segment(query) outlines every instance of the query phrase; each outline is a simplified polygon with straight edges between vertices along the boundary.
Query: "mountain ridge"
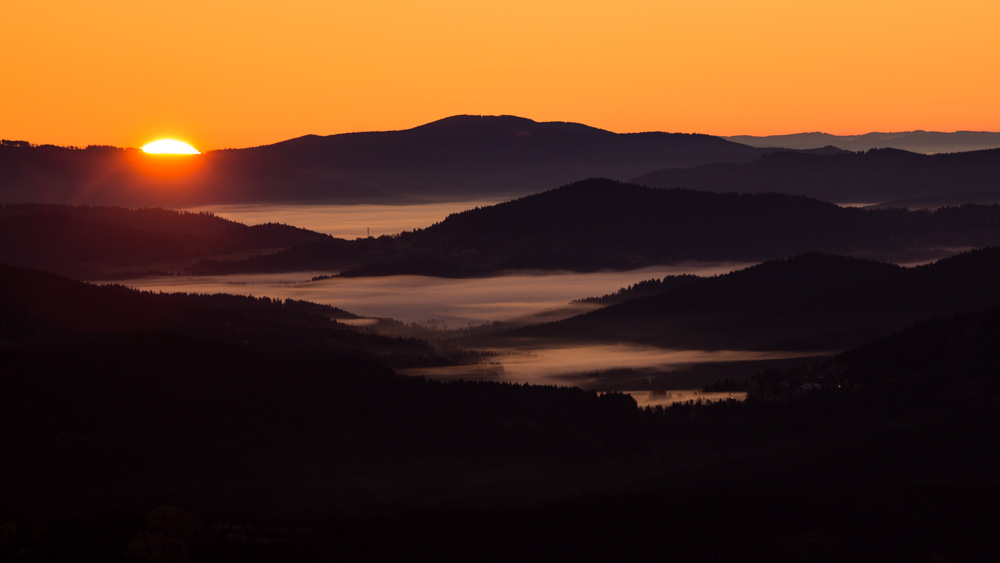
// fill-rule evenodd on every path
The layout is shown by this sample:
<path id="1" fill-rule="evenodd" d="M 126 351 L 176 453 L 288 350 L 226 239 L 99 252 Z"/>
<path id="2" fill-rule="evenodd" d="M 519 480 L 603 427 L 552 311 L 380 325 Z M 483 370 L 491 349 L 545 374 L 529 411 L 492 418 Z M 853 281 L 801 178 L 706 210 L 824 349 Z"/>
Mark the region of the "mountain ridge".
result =
<path id="1" fill-rule="evenodd" d="M 705 135 L 673 133 L 618 134 L 580 124 L 561 122 L 540 122 L 512 116 L 454 116 L 401 131 L 347 133 L 327 136 L 307 135 L 268 145 L 242 149 L 224 149 L 170 162 L 130 149 L 91 147 L 79 150 L 6 141 L 0 147 L 0 202 L 75 203 L 126 205 L 188 206 L 218 203 L 279 202 L 397 203 L 524 195 L 585 178 L 603 176 L 624 179 L 656 169 L 689 166 L 718 161 L 749 161 L 768 151 Z"/>
<path id="2" fill-rule="evenodd" d="M 666 169 L 636 177 L 631 181 L 652 187 L 669 188 L 683 188 L 706 191 L 751 193 L 776 192 L 806 196 L 837 203 L 880 203 L 898 200 L 918 200 L 922 198 L 938 197 L 948 204 L 975 203 L 992 203 L 998 194 L 996 180 L 1000 175 L 1000 149 L 994 149 L 957 153 L 925 155 L 892 148 L 880 148 L 856 153 L 848 152 L 831 155 L 797 152 L 775 152 L 748 163 L 713 163 L 685 169 Z"/>
<path id="3" fill-rule="evenodd" d="M 949 132 L 915 130 L 900 132 L 870 132 L 858 135 L 835 135 L 823 132 L 806 132 L 790 134 L 761 136 L 745 135 L 725 136 L 730 140 L 757 147 L 778 147 L 796 149 L 806 149 L 830 146 L 852 151 L 862 151 L 877 148 L 894 148 L 927 154 L 960 152 L 996 148 L 1000 148 L 1000 132 L 976 131 L 959 131 Z"/>

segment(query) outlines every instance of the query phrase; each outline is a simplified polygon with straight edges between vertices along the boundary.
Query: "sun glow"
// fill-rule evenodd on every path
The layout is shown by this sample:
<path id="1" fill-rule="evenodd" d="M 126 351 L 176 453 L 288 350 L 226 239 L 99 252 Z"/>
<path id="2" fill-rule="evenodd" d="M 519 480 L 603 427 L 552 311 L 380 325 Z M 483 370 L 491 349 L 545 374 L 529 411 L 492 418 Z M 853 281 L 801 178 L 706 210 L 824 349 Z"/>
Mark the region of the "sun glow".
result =
<path id="1" fill-rule="evenodd" d="M 190 145 L 184 142 L 172 139 L 163 139 L 151 142 L 142 147 L 142 151 L 149 154 L 178 154 L 182 155 L 197 154 L 201 153 Z"/>

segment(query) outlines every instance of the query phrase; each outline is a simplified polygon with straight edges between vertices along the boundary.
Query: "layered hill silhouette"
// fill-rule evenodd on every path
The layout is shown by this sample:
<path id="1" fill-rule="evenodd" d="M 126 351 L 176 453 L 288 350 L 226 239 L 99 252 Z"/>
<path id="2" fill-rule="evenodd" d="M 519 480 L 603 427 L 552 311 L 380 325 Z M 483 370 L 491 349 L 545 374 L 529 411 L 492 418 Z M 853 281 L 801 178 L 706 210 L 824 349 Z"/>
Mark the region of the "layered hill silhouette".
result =
<path id="1" fill-rule="evenodd" d="M 189 270 L 193 273 L 220 273 L 307 270 L 343 271 L 342 275 L 420 274 L 456 277 L 486 275 L 511 270 L 533 269 L 584 271 L 633 268 L 690 261 L 757 261 L 810 252 L 859 255 L 894 260 L 953 254 L 956 249 L 1000 244 L 1000 207 L 967 206 L 942 209 L 934 213 L 846 208 L 803 197 L 778 194 L 723 194 L 686 190 L 662 190 L 597 178 L 500 204 L 455 214 L 428 228 L 377 239 L 321 241 L 237 262 L 207 262 Z"/>
<path id="2" fill-rule="evenodd" d="M 761 193 L 776 192 L 801 195 L 838 203 L 875 203 L 919 201 L 924 198 L 932 199 L 933 207 L 971 202 L 993 203 L 1000 200 L 1000 190 L 996 187 L 1000 172 L 1000 149 L 951 154 L 922 155 L 895 149 L 880 149 L 863 152 L 830 155 L 778 152 L 749 163 L 715 163 L 687 169 L 670 169 L 643 175 L 634 179 L 635 183 L 662 188 L 681 188 L 717 192 Z"/>
<path id="3" fill-rule="evenodd" d="M 560 388 L 459 382 L 437 383 L 394 375 L 373 348 L 429 353 L 422 343 L 359 334 L 328 319 L 343 312 L 309 304 L 237 297 L 161 295 L 84 284 L 53 275 L 0 266 L 0 348 L 5 362 L 0 384 L 0 444 L 8 458 L 0 469 L 5 534 L 0 553 L 10 560 L 163 559 L 189 553 L 192 559 L 222 561 L 405 557 L 415 549 L 443 554 L 442 560 L 466 560 L 488 546 L 499 561 L 524 556 L 659 556 L 668 540 L 671 552 L 691 559 L 729 561 L 741 556 L 782 561 L 820 548 L 834 560 L 855 560 L 891 544 L 891 553 L 913 561 L 943 556 L 968 561 L 990 553 L 996 524 L 997 370 L 997 310 L 923 324 L 829 363 L 755 378 L 750 401 L 639 411 L 627 397 Z M 835 259 L 850 271 L 893 277 L 896 267 Z M 718 542 L 719 514 L 733 527 L 727 542 Z M 914 529 L 936 531 L 916 538 Z M 964 257 L 976 264 L 985 254 Z"/>
<path id="4" fill-rule="evenodd" d="M 270 252 L 310 242 L 325 240 L 331 237 L 303 229 L 277 224 L 248 226 L 208 214 L 181 212 L 159 209 L 129 209 L 105 207 L 18 204 L 0 205 L 0 263 L 46 270 L 91 279 L 133 275 L 153 271 L 171 271 L 210 257 L 236 257 L 263 252 Z"/>
<path id="5" fill-rule="evenodd" d="M 545 475 L 592 450 L 618 456 L 616 444 L 639 422 L 634 400 L 621 396 L 602 397 L 576 389 L 536 388 L 495 384 L 438 383 L 397 375 L 390 368 L 455 362 L 423 341 L 386 337 L 358 331 L 335 321 L 354 317 L 340 309 L 303 302 L 220 295 L 153 294 L 116 286 L 94 286 L 52 274 L 0 265 L 0 351 L 5 361 L 0 386 L 0 417 L 5 429 L 0 444 L 10 457 L 0 470 L 4 517 L 64 517 L 93 511 L 126 510 L 168 502 L 204 510 L 232 511 L 256 516 L 315 507 L 349 514 L 372 510 L 371 495 L 402 504 L 456 494 L 434 469 L 486 472 L 510 462 L 523 468 L 511 475 L 510 484 L 544 490 Z M 496 500 L 505 495 L 471 479 L 461 494 Z M 523 469 L 538 464 L 539 474 Z"/>
<path id="6" fill-rule="evenodd" d="M 766 151 L 707 135 L 658 133 L 618 134 L 574 123 L 541 122 L 510 116 L 463 116 L 451 117 L 403 131 L 352 133 L 322 137 L 311 135 L 260 147 L 212 151 L 199 156 L 153 156 L 131 149 L 92 147 L 79 150 L 6 141 L 0 147 L 0 202 L 172 206 L 256 202 L 406 202 L 430 200 L 464 200 L 488 197 L 525 195 L 589 177 L 629 178 L 654 170 L 719 162 L 742 162 L 755 159 Z"/>
<path id="7" fill-rule="evenodd" d="M 921 320 L 1000 306 L 1000 297 L 995 290 L 1000 280 L 1000 249 L 992 248 L 968 252 L 919 267 L 907 268 L 855 258 L 814 254 L 776 260 L 720 276 L 665 284 L 665 290 L 653 295 L 642 296 L 558 322 L 515 330 L 511 335 L 573 340 L 628 341 L 678 348 L 738 349 L 757 348 L 832 350 L 856 346 Z"/>
<path id="8" fill-rule="evenodd" d="M 892 148 L 927 154 L 962 152 L 1000 148 L 1000 132 L 967 131 L 943 132 L 918 130 L 914 131 L 885 133 L 873 132 L 860 135 L 834 135 L 818 132 L 764 136 L 756 136 L 742 135 L 725 137 L 729 140 L 759 148 L 778 147 L 794 149 L 811 149 L 831 146 L 850 151 L 863 151 L 879 148 Z"/>

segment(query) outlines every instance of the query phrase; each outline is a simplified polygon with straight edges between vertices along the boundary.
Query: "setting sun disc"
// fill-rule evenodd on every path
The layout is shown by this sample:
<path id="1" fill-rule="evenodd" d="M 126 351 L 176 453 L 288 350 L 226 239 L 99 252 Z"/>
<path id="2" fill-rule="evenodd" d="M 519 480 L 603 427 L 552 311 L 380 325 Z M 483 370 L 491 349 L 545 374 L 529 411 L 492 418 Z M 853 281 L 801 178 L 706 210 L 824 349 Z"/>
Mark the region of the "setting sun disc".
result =
<path id="1" fill-rule="evenodd" d="M 142 147 L 142 151 L 149 154 L 200 154 L 199 151 L 187 143 L 172 139 L 163 139 L 151 142 Z"/>

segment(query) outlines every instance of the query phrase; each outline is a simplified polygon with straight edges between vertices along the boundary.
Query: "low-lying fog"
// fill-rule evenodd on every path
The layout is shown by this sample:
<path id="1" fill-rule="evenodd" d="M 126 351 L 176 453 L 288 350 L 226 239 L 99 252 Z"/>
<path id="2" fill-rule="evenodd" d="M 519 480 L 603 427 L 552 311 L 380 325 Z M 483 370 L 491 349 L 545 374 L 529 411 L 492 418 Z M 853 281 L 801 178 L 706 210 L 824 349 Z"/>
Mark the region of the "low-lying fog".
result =
<path id="1" fill-rule="evenodd" d="M 290 225 L 346 239 L 362 238 L 369 235 L 374 237 L 427 227 L 442 220 L 450 214 L 496 204 L 501 200 L 477 200 L 461 202 L 445 202 L 405 205 L 376 205 L 372 204 L 340 205 L 319 204 L 315 205 L 287 205 L 261 204 L 204 206 L 185 209 L 192 212 L 208 212 L 221 217 L 248 225 L 254 225 L 272 222 Z"/>
<path id="2" fill-rule="evenodd" d="M 790 351 L 707 350 L 678 350 L 631 344 L 588 344 L 548 346 L 541 342 L 533 342 L 521 348 L 492 349 L 495 354 L 487 364 L 407 369 L 408 374 L 440 379 L 486 380 L 545 385 L 569 385 L 598 390 L 667 389 L 684 389 L 703 386 L 724 377 L 758 372 L 764 363 L 817 356 L 816 352 Z M 692 366 L 703 366 L 695 371 Z"/>
<path id="3" fill-rule="evenodd" d="M 314 282 L 309 280 L 323 272 L 213 276 L 173 276 L 141 278 L 112 282 L 143 290 L 208 294 L 223 293 L 303 300 L 332 305 L 365 317 L 384 317 L 450 328 L 458 328 L 528 315 L 564 307 L 572 300 L 608 294 L 640 281 L 685 273 L 708 276 L 726 273 L 750 265 L 739 263 L 701 263 L 654 267 L 621 272 L 520 274 L 481 278 L 457 279 L 420 276 L 394 276 L 351 278 L 332 278 Z"/>
<path id="4" fill-rule="evenodd" d="M 411 276 L 311 279 L 322 272 L 218 276 L 153 277 L 111 282 L 149 291 L 200 293 L 223 293 L 303 300 L 332 305 L 366 317 L 385 317 L 439 327 L 460 328 L 563 309 L 573 300 L 607 294 L 644 280 L 687 273 L 710 277 L 750 265 L 738 263 L 703 263 L 649 268 L 620 272 L 572 273 L 529 273 L 484 278 L 458 279 Z M 574 386 L 602 391 L 617 390 L 630 392 L 642 406 L 701 399 L 742 398 L 741 394 L 695 395 L 693 390 L 723 378 L 741 379 L 778 362 L 815 355 L 803 352 L 717 351 L 679 350 L 624 344 L 551 345 L 544 342 L 526 342 L 519 348 L 496 349 L 487 364 L 410 371 L 406 373 L 440 379 L 462 378 L 537 384 Z"/>

